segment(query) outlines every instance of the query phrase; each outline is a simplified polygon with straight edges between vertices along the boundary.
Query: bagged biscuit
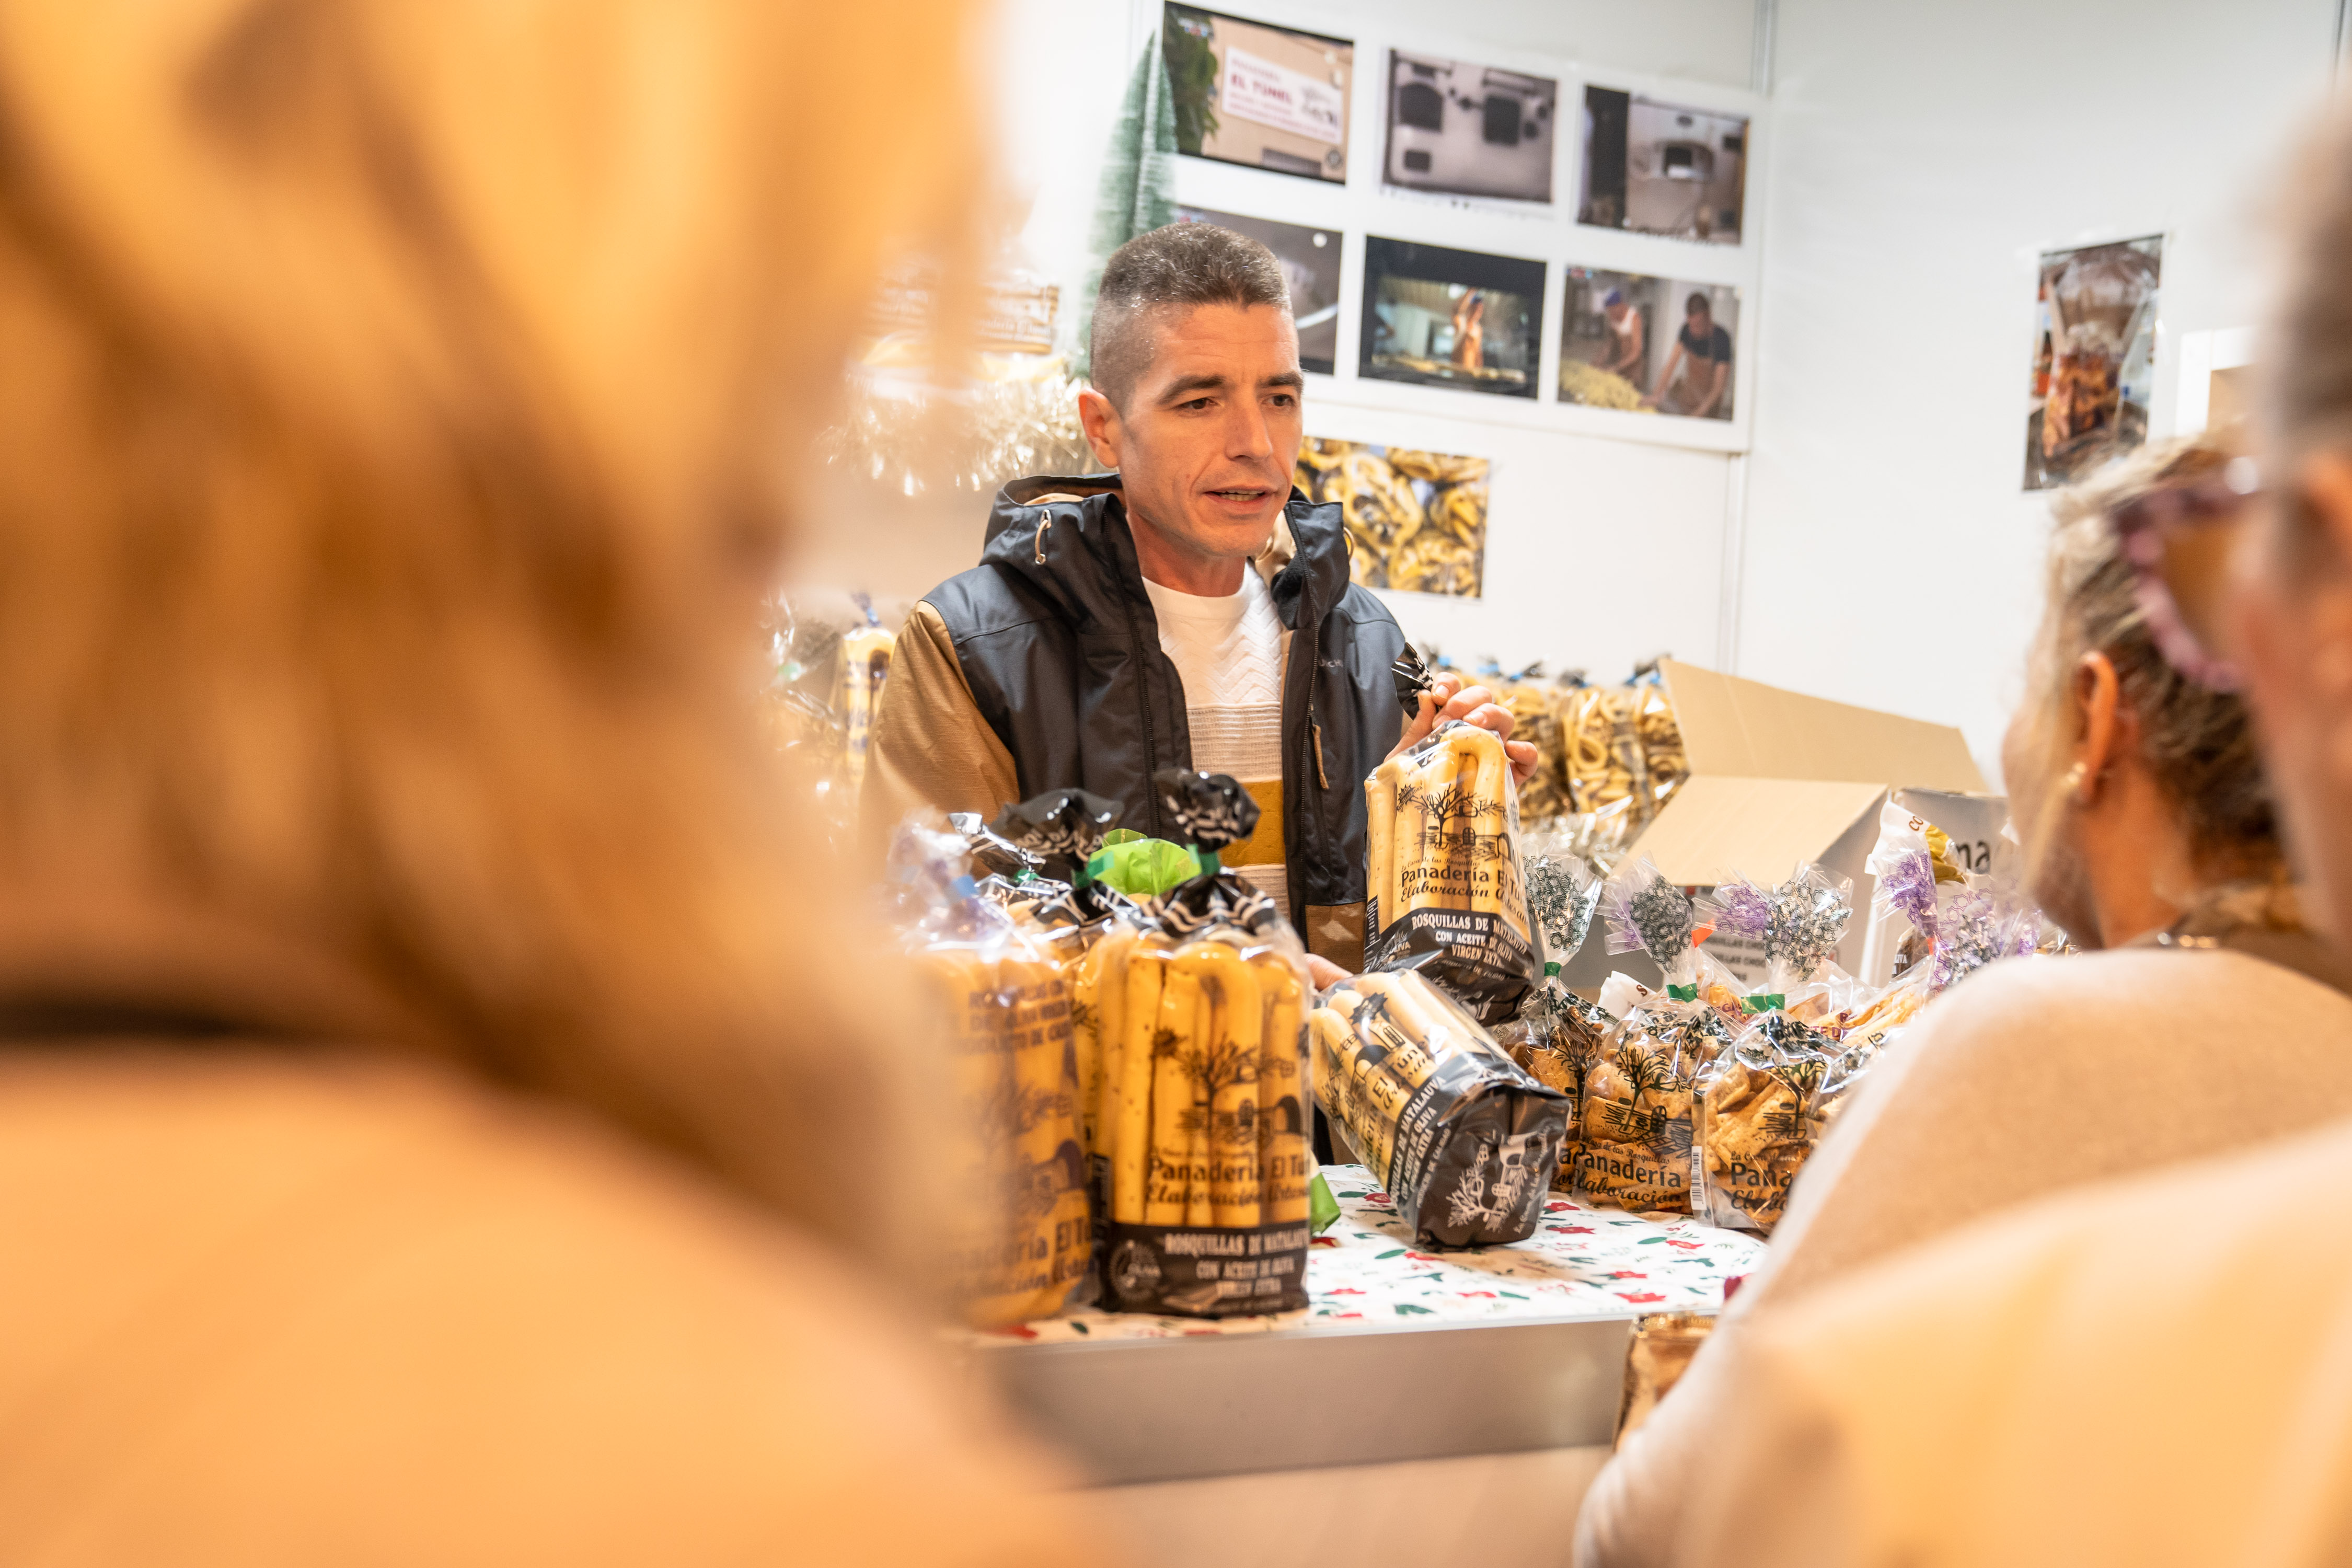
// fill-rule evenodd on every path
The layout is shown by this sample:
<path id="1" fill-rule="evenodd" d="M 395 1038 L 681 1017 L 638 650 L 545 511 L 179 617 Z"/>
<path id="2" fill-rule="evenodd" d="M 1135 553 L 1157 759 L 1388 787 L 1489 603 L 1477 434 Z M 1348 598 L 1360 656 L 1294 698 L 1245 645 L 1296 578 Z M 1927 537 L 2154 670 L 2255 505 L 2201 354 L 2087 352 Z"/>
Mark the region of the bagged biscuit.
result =
<path id="1" fill-rule="evenodd" d="M 904 886 L 926 898 L 930 908 L 908 934 L 908 952 L 940 1007 L 950 1048 L 954 1133 L 940 1155 L 940 1177 L 975 1200 L 961 1229 L 940 1238 L 951 1261 L 954 1295 L 968 1323 L 996 1328 L 1054 1313 L 1092 1299 L 1092 1237 L 1087 1169 L 1077 1117 L 1078 1085 L 1070 1015 L 1070 987 L 1062 969 L 1006 911 L 977 895 L 961 838 L 919 823 L 903 831 L 892 860 Z"/>
<path id="2" fill-rule="evenodd" d="M 1453 996 L 1415 971 L 1363 974 L 1333 987 L 1320 998 L 1310 1017 L 1316 1093 L 1339 1136 L 1383 1184 L 1422 1246 L 1461 1247 L 1508 1244 L 1534 1233 L 1566 1133 L 1568 1098 L 1534 1079 Z"/>
<path id="3" fill-rule="evenodd" d="M 1132 914 L 1114 922 L 1080 964 L 1078 988 L 1098 1045 L 1093 1142 L 1104 1215 L 1104 1303 L 1113 1310 L 1212 1317 L 1303 1309 L 1313 1168 L 1304 1023 L 1308 994 L 1303 944 L 1269 899 L 1215 869 L 1138 902 Z M 1220 774 L 1163 778 L 1161 797 L 1204 863 L 1254 829 L 1257 811 L 1242 786 Z"/>
<path id="4" fill-rule="evenodd" d="M 1721 1012 L 1701 1001 L 1659 994 L 1618 975 L 1604 991 L 1600 1005 L 1618 1016 L 1584 1079 L 1577 1191 L 1585 1199 L 1633 1210 L 1692 1213 L 1696 1183 L 1695 1089 L 1698 1075 L 1729 1042 L 1732 1034 Z M 1631 1002 L 1615 1001 L 1612 991 L 1633 994 Z"/>
<path id="5" fill-rule="evenodd" d="M 1574 849 L 1571 830 L 1557 826 L 1529 834 L 1525 846 L 1530 914 L 1544 943 L 1546 978 L 1527 998 L 1516 1021 L 1496 1027 L 1495 1034 L 1520 1066 L 1541 1083 L 1569 1097 L 1568 1132 L 1550 1184 L 1562 1191 L 1573 1187 L 1576 1160 L 1581 1149 L 1580 1110 L 1583 1081 L 1614 1018 L 1570 992 L 1561 976 L 1564 967 L 1582 947 L 1598 908 L 1604 881 Z"/>
<path id="6" fill-rule="evenodd" d="M 1368 816 L 1368 890 L 1366 967 L 1378 972 L 1418 968 L 1443 984 L 1482 1021 L 1500 1022 L 1511 1017 L 1541 973 L 1541 956 L 1530 924 L 1519 838 L 1517 790 L 1504 744 L 1491 731 L 1449 720 L 1413 748 L 1383 763 L 1365 784 Z"/>
<path id="7" fill-rule="evenodd" d="M 1700 1073 L 1696 1103 L 1704 1198 L 1700 1213 L 1713 1225 L 1769 1233 L 1784 1211 L 1790 1187 L 1828 1123 L 1824 1110 L 1832 1068 L 1847 1054 L 1837 1041 L 1775 1010 L 1762 1013 Z M 1854 1075 L 1846 1073 L 1834 1085 L 1842 1092 Z"/>

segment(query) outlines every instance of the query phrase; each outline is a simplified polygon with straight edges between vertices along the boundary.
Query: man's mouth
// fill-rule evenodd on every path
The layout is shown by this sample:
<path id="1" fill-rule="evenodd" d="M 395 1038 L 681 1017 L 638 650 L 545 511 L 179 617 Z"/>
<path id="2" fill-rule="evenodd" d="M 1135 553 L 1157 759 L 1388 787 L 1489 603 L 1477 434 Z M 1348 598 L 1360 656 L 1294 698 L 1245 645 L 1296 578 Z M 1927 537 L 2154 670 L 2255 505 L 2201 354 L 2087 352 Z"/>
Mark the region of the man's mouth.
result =
<path id="1" fill-rule="evenodd" d="M 1269 489 L 1260 488 L 1237 488 L 1209 490 L 1208 494 L 1217 499 L 1238 503 L 1251 503 L 1261 502 L 1275 493 Z"/>

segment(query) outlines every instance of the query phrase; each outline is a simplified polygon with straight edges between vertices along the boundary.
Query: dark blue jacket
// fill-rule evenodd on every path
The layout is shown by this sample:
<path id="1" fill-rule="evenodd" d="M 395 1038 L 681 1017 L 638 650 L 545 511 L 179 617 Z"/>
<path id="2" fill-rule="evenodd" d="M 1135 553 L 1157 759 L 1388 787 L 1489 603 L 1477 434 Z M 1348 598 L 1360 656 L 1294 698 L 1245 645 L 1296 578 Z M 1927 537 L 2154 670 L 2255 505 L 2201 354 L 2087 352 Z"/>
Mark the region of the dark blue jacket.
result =
<path id="1" fill-rule="evenodd" d="M 1156 837 L 1174 837 L 1149 781 L 1157 768 L 1192 764 L 1188 716 L 1179 671 L 1160 648 L 1154 609 L 1145 591 L 1116 475 L 1017 479 L 999 492 L 981 563 L 925 596 L 944 622 L 978 710 L 1014 760 L 1023 797 L 1070 784 L 1126 802 L 1125 824 Z M 1276 608 L 1291 638 L 1283 691 L 1284 844 L 1292 915 L 1313 950 L 1346 963 L 1360 944 L 1365 884 L 1365 804 L 1361 784 L 1399 740 L 1403 721 L 1390 668 L 1406 645 L 1394 618 L 1372 594 L 1350 583 L 1348 543 L 1339 506 L 1312 504 L 1294 489 L 1285 514 L 1296 551 L 1270 580 Z"/>

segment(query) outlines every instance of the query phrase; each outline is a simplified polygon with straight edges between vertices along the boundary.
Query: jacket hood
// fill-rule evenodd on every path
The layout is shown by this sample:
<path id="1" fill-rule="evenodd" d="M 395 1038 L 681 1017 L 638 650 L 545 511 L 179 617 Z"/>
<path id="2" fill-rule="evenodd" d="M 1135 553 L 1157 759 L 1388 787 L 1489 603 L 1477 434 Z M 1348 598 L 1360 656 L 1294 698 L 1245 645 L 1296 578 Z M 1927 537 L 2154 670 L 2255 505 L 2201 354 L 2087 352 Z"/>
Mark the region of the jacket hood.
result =
<path id="1" fill-rule="evenodd" d="M 1141 581 L 1118 473 L 1081 476 L 1032 476 L 1010 481 L 999 492 L 990 514 L 982 563 L 1016 574 L 1080 626 L 1093 620 L 1099 606 L 1117 602 L 1125 585 Z M 1294 487 L 1267 549 L 1252 562 L 1269 584 L 1282 624 L 1294 630 L 1302 601 L 1328 607 L 1344 593 L 1349 582 L 1349 548 L 1340 505 L 1313 503 Z"/>

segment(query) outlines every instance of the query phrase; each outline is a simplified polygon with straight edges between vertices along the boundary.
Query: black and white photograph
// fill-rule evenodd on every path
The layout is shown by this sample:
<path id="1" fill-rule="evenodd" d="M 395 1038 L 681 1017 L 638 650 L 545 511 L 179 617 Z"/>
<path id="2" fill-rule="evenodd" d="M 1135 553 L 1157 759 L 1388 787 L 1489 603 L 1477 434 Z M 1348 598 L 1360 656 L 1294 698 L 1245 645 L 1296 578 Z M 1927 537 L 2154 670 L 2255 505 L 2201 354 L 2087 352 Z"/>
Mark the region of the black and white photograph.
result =
<path id="1" fill-rule="evenodd" d="M 1734 412 L 1735 354 L 1739 309 L 1739 292 L 1730 286 L 1570 266 L 1565 275 L 1558 388 L 1560 402 L 1609 409 L 1729 421 Z"/>
<path id="2" fill-rule="evenodd" d="M 1384 180 L 1392 186 L 1423 192 L 1548 204 L 1553 200 L 1553 156 L 1557 137 L 1559 82 L 1552 79 L 1490 66 L 1401 51 L 1391 51 Z"/>
<path id="3" fill-rule="evenodd" d="M 1304 370 L 1328 374 L 1335 370 L 1340 292 L 1342 238 L 1341 232 L 1189 206 L 1177 207 L 1178 221 L 1209 223 L 1260 241 L 1275 254 L 1288 284 L 1298 333 L 1300 363 Z"/>
<path id="4" fill-rule="evenodd" d="M 1161 47 L 1168 71 L 1177 148 L 1186 155 L 1344 184 L 1353 49 L 1351 41 L 1266 25 L 1192 6 L 1171 4 L 1164 6 Z"/>
<path id="5" fill-rule="evenodd" d="M 1367 238 L 1360 374 L 1370 378 L 1455 387 L 1493 395 L 1534 398 L 1539 355 L 1538 330 L 1546 272 L 1544 262 L 1372 237 Z"/>
<path id="6" fill-rule="evenodd" d="M 1748 119 L 1744 115 L 1672 104 L 1616 89 L 1589 85 L 1585 90 L 1583 159 L 1577 221 L 1589 226 L 1712 244 L 1737 245 L 1741 242 Z"/>

